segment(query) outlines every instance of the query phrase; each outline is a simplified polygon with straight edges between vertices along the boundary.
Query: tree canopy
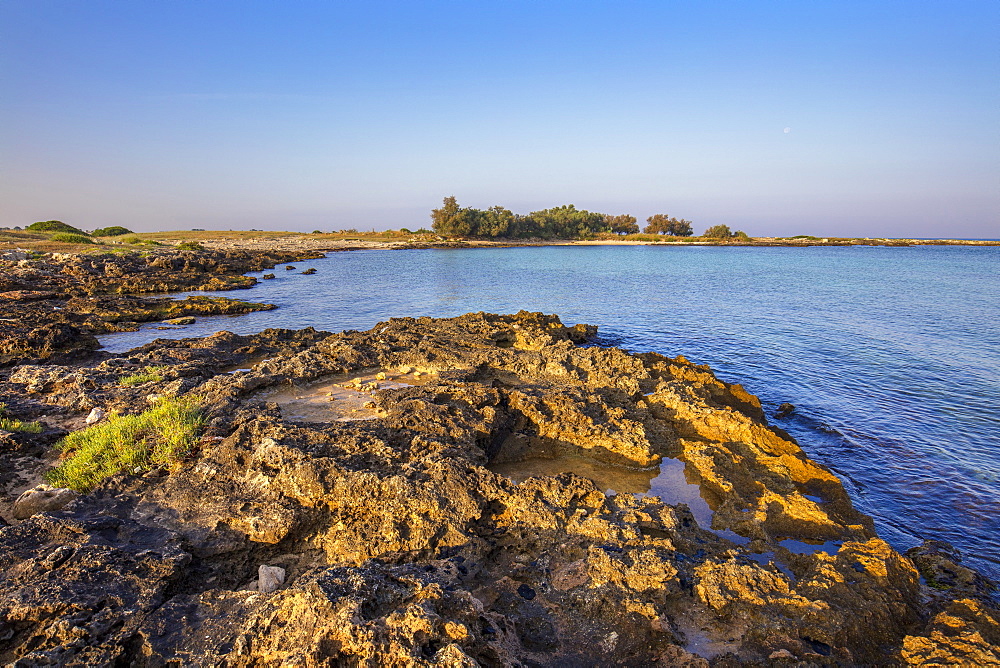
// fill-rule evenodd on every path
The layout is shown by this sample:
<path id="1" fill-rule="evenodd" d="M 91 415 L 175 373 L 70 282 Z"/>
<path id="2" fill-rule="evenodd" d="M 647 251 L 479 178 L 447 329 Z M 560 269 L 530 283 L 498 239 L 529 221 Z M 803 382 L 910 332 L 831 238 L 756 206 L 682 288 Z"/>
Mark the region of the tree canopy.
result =
<path id="1" fill-rule="evenodd" d="M 615 216 L 605 215 L 605 222 L 612 233 L 621 235 L 626 234 L 634 234 L 639 232 L 639 227 L 637 223 L 637 219 L 633 216 L 625 214 Z"/>
<path id="2" fill-rule="evenodd" d="M 706 229 L 702 236 L 706 238 L 723 239 L 731 238 L 735 236 L 727 225 L 723 224 L 715 225 Z"/>
<path id="3" fill-rule="evenodd" d="M 590 237 L 599 233 L 631 234 L 639 232 L 635 217 L 627 214 L 613 215 L 578 209 L 571 204 L 535 211 L 526 215 L 516 214 L 501 206 L 495 206 L 485 210 L 460 207 L 454 195 L 444 198 L 441 208 L 432 209 L 431 215 L 434 231 L 445 236 L 473 236 L 493 238 L 573 238 Z"/>
<path id="4" fill-rule="evenodd" d="M 664 214 L 656 214 L 647 218 L 647 224 L 643 231 L 648 234 L 664 234 L 685 237 L 692 236 L 693 233 L 691 221 L 670 217 Z"/>

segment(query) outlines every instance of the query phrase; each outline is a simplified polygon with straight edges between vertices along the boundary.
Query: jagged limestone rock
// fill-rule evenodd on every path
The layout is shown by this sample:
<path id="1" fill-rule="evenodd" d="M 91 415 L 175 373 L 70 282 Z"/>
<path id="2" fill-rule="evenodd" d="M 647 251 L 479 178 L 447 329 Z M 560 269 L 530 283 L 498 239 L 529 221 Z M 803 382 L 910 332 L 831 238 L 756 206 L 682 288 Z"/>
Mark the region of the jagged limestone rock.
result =
<path id="1" fill-rule="evenodd" d="M 150 388 L 123 387 L 115 381 L 136 368 L 155 364 L 164 378 L 154 391 L 196 397 L 206 408 L 207 427 L 198 449 L 168 474 L 114 476 L 72 507 L 0 530 L 0 662 L 189 664 L 570 665 L 765 665 L 776 662 L 834 665 L 989 659 L 997 614 L 976 588 L 937 592 L 921 584 L 914 562 L 876 537 L 870 519 L 855 510 L 838 479 L 768 421 L 755 397 L 684 359 L 578 345 L 595 329 L 563 326 L 556 317 L 524 312 L 509 317 L 479 313 L 449 319 L 395 318 L 366 332 L 270 331 L 246 338 L 230 334 L 149 345 L 89 367 L 21 366 L 5 377 L 1 390 L 81 416 L 97 404 L 124 413 L 143 411 Z M 586 475 L 568 470 L 512 480 L 501 467 L 581 460 L 610 475 L 633 475 L 674 457 L 701 494 L 687 503 L 633 493 L 608 494 Z M 350 379 L 381 374 L 364 420 L 342 418 L 328 399 L 329 417 L 299 418 L 273 399 L 280 388 L 355 387 Z M 284 571 L 284 583 L 266 594 L 261 564 Z M 809 548 L 790 552 L 789 539 Z"/>

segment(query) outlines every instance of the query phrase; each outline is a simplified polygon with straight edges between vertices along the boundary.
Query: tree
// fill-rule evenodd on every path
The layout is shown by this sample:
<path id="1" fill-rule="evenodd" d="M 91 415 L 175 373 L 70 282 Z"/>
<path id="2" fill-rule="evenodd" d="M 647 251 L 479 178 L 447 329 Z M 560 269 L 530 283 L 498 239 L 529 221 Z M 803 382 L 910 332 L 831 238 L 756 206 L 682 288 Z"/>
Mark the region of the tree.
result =
<path id="1" fill-rule="evenodd" d="M 613 233 L 621 235 L 638 233 L 639 229 L 636 217 L 629 215 L 624 214 L 616 216 L 605 215 L 604 220 L 609 230 Z"/>
<path id="2" fill-rule="evenodd" d="M 432 209 L 431 216 L 433 222 L 432 227 L 435 232 L 444 235 L 456 234 L 453 231 L 460 209 L 454 196 L 444 197 L 442 208 L 438 209 Z"/>
<path id="3" fill-rule="evenodd" d="M 728 239 L 734 236 L 727 225 L 721 224 L 720 225 L 716 225 L 709 228 L 701 235 L 704 237 L 718 239 Z"/>
<path id="4" fill-rule="evenodd" d="M 605 214 L 597 213 L 576 209 L 574 205 L 571 204 L 533 212 L 528 215 L 527 228 L 532 230 L 535 235 L 545 238 L 573 238 L 590 236 L 605 229 Z"/>
<path id="5" fill-rule="evenodd" d="M 510 211 L 501 206 L 497 205 L 483 212 L 479 224 L 479 234 L 483 236 L 492 237 L 505 237 L 510 236 L 515 229 L 516 216 Z"/>
<path id="6" fill-rule="evenodd" d="M 647 218 L 647 224 L 642 231 L 647 234 L 664 234 L 669 221 L 669 217 L 663 214 L 656 214 Z"/>
<path id="7" fill-rule="evenodd" d="M 673 236 L 688 237 L 693 235 L 693 231 L 691 221 L 681 219 L 671 218 L 668 225 L 666 233 Z"/>

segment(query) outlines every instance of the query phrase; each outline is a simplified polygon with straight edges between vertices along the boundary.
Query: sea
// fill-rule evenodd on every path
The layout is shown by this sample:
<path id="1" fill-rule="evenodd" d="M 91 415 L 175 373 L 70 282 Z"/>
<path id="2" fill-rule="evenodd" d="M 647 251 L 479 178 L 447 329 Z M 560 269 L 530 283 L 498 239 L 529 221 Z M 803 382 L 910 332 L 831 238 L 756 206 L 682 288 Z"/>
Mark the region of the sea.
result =
<path id="1" fill-rule="evenodd" d="M 740 383 L 760 397 L 769 415 L 784 401 L 796 406 L 790 417 L 770 420 L 793 435 L 810 457 L 830 468 L 842 479 L 857 508 L 873 517 L 880 536 L 902 551 L 932 537 L 958 546 L 967 564 L 1000 581 L 1000 247 L 976 246 L 729 247 L 597 246 L 545 246 L 516 248 L 350 251 L 249 275 L 277 274 L 250 289 L 215 294 L 276 304 L 279 309 L 245 315 L 200 318 L 194 325 L 166 331 L 147 324 L 138 332 L 104 335 L 100 340 L 107 350 L 120 352 L 156 339 L 202 336 L 225 330 L 247 335 L 269 327 L 366 330 L 393 316 L 454 316 L 473 311 L 512 313 L 522 309 L 558 314 L 565 324 L 586 323 L 600 326 L 598 343 L 637 352 L 652 351 L 710 365 L 721 379 Z"/>

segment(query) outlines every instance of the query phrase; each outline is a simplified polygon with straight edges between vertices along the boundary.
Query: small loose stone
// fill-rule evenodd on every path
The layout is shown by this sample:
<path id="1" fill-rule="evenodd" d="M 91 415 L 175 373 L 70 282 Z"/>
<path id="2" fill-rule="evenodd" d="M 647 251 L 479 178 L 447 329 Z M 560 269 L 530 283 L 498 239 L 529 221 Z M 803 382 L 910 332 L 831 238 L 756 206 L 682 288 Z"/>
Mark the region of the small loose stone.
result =
<path id="1" fill-rule="evenodd" d="M 286 574 L 285 569 L 280 567 L 273 566 L 261 565 L 258 570 L 258 590 L 262 593 L 269 593 L 277 590 L 284 583 Z"/>

